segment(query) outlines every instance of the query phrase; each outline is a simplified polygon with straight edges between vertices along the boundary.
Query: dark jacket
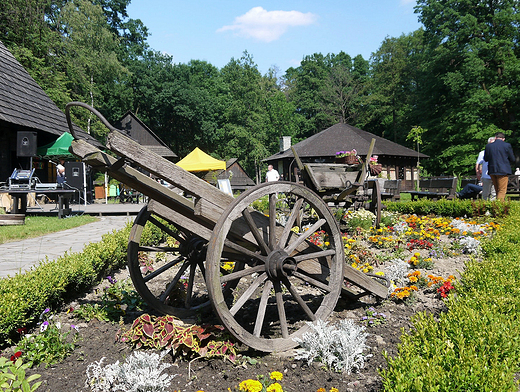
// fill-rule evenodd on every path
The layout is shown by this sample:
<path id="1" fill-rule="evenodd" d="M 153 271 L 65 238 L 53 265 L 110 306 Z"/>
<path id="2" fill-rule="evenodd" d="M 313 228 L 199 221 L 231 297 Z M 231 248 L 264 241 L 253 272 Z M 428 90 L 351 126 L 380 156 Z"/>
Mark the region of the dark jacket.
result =
<path id="1" fill-rule="evenodd" d="M 512 174 L 511 165 L 515 163 L 515 157 L 512 148 L 510 144 L 500 139 L 496 139 L 494 143 L 488 143 L 485 148 L 484 160 L 488 162 L 488 175 L 507 175 Z"/>

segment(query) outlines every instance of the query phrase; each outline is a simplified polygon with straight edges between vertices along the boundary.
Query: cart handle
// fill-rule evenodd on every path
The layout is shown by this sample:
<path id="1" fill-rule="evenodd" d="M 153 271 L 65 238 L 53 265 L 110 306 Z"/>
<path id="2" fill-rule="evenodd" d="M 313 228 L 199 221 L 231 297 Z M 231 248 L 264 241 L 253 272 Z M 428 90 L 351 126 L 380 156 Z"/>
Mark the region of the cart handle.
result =
<path id="1" fill-rule="evenodd" d="M 111 131 L 118 130 L 110 124 L 101 113 L 92 107 L 84 103 L 80 102 L 71 102 L 66 105 L 65 112 L 67 122 L 70 132 L 75 140 L 79 140 L 74 130 L 70 114 L 70 108 L 73 106 L 79 106 L 84 108 L 90 111 L 99 118 L 100 121 Z"/>

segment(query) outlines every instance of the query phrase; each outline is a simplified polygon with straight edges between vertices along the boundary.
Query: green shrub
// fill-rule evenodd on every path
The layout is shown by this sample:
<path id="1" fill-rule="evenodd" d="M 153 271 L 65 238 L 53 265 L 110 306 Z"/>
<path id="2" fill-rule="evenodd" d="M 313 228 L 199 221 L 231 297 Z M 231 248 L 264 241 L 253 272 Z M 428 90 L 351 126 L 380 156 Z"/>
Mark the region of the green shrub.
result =
<path id="1" fill-rule="evenodd" d="M 520 227 L 520 207 L 514 203 L 511 207 L 511 213 L 496 236 L 482 245 L 487 257 L 482 262 L 470 261 L 457 286 L 457 297 L 450 296 L 447 302 L 448 312 L 441 314 L 437 320 L 431 314 L 420 313 L 413 320 L 414 328 L 401 337 L 402 343 L 399 347 L 399 355 L 394 358 L 387 357 L 389 368 L 381 372 L 385 391 L 518 391 L 515 375 L 519 372 L 520 344 L 520 251 L 516 237 Z"/>
<path id="2" fill-rule="evenodd" d="M 26 370 L 31 367 L 31 363 L 25 363 L 19 358 L 13 361 L 4 357 L 0 357 L 0 388 L 2 392 L 33 392 L 43 383 L 40 381 L 36 382 L 31 385 L 31 382 L 41 377 L 39 374 L 34 374 L 26 378 Z"/>
<path id="3" fill-rule="evenodd" d="M 29 271 L 0 280 L 0 335 L 0 347 L 20 337 L 15 333 L 18 328 L 34 326 L 40 314 L 47 308 L 54 308 L 68 298 L 96 284 L 113 269 L 125 266 L 127 246 L 131 225 L 129 224 L 123 229 L 103 236 L 101 242 L 88 244 L 81 253 L 70 253 L 51 261 L 47 260 Z M 146 225 L 145 232 L 152 231 L 156 234 L 148 233 L 143 237 L 155 241 L 160 238 L 159 229 L 151 225 Z"/>
<path id="4" fill-rule="evenodd" d="M 452 200 L 443 199 L 436 201 L 429 200 L 424 198 L 416 201 L 402 202 L 385 202 L 386 209 L 390 212 L 396 212 L 402 214 L 428 215 L 432 214 L 440 216 L 463 217 L 480 217 L 489 214 L 494 217 L 502 218 L 508 215 L 511 207 L 511 202 L 504 203 L 495 201 L 473 200 L 462 200 L 458 199 Z"/>

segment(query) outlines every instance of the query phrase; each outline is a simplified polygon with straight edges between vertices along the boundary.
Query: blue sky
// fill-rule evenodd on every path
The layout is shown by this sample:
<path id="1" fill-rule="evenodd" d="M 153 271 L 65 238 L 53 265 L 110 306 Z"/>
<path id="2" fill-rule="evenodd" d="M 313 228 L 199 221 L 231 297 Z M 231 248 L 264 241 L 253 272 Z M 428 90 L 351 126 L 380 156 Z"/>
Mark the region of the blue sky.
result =
<path id="1" fill-rule="evenodd" d="M 419 28 L 418 15 L 413 12 L 416 0 L 343 0 L 253 1 L 245 0 L 239 1 L 223 0 L 219 1 L 197 0 L 133 0 L 127 9 L 130 18 L 142 20 L 151 35 L 147 40 L 152 49 L 171 55 L 176 63 L 186 63 L 193 59 L 204 60 L 219 68 L 223 67 L 233 58 L 238 59 L 246 49 L 264 75 L 274 65 L 282 76 L 289 67 L 298 66 L 303 57 L 315 53 L 337 53 L 343 51 L 353 57 L 360 54 L 366 59 L 379 48 L 386 36 L 397 37 L 411 32 Z"/>

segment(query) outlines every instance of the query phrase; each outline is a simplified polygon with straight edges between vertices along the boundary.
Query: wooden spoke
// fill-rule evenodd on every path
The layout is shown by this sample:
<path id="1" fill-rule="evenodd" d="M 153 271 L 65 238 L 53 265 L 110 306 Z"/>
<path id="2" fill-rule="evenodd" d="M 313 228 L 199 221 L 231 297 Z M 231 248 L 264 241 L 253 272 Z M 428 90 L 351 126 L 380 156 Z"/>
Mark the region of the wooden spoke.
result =
<path id="1" fill-rule="evenodd" d="M 321 228 L 326 221 L 325 219 L 320 219 L 307 230 L 303 233 L 294 241 L 291 244 L 285 248 L 285 253 L 290 254 L 299 246 L 309 237 L 320 228 Z"/>
<path id="2" fill-rule="evenodd" d="M 274 285 L 276 301 L 280 325 L 282 336 L 285 340 L 289 337 L 286 315 L 284 305 L 283 296 L 280 283 L 278 280 L 273 282 Z"/>
<path id="3" fill-rule="evenodd" d="M 253 267 L 234 272 L 224 275 L 220 278 L 220 282 L 223 283 L 239 279 L 253 274 L 254 273 L 258 273 L 266 270 L 264 265 L 260 265 Z"/>
<path id="4" fill-rule="evenodd" d="M 330 292 L 332 288 L 328 285 L 316 279 L 310 277 L 297 271 L 296 270 L 293 274 L 293 276 L 294 276 L 309 284 L 321 289 L 326 292 Z"/>
<path id="5" fill-rule="evenodd" d="M 258 309 L 257 316 L 255 323 L 253 334 L 254 336 L 259 337 L 261 332 L 266 312 L 267 305 L 271 290 L 273 286 L 271 281 L 269 279 L 264 286 L 262 295 Z"/>
<path id="6" fill-rule="evenodd" d="M 270 251 L 270 249 L 261 236 L 248 208 L 246 208 L 242 213 L 251 231 L 257 243 L 262 250 L 262 254 L 267 255 Z"/>
<path id="7" fill-rule="evenodd" d="M 235 315 L 238 311 L 254 293 L 259 286 L 267 279 L 267 275 L 268 274 L 264 273 L 258 276 L 238 299 L 230 310 L 231 315 Z"/>
<path id="8" fill-rule="evenodd" d="M 296 202 L 291 212 L 291 214 L 286 223 L 283 231 L 281 235 L 278 243 L 278 247 L 282 249 L 286 246 L 292 228 L 296 219 L 300 214 L 300 210 L 302 206 L 304 199 L 300 197 Z"/>
<path id="9" fill-rule="evenodd" d="M 150 252 L 177 252 L 179 249 L 176 247 L 160 247 L 144 246 L 140 246 L 139 249 L 139 251 Z"/>
<path id="10" fill-rule="evenodd" d="M 298 303 L 309 319 L 311 321 L 315 321 L 316 317 L 312 311 L 307 305 L 291 283 L 288 279 L 287 279 L 282 280 L 282 281 L 289 291 L 293 297 Z"/>
<path id="11" fill-rule="evenodd" d="M 269 196 L 269 246 L 272 251 L 275 247 L 276 241 L 276 236 L 275 232 L 276 228 L 276 210 L 277 194 L 272 192 Z"/>
<path id="12" fill-rule="evenodd" d="M 196 271 L 197 263 L 190 263 L 189 267 L 190 269 L 188 284 L 187 290 L 186 291 L 185 304 L 186 308 L 190 308 L 191 304 L 191 300 L 193 293 L 193 288 L 195 275 Z"/>
<path id="13" fill-rule="evenodd" d="M 266 261 L 266 257 L 259 254 L 251 251 L 247 249 L 242 246 L 235 243 L 229 240 L 225 240 L 225 246 L 232 249 L 242 253 L 245 255 L 249 256 L 251 258 L 257 259 L 265 263 Z"/>
<path id="14" fill-rule="evenodd" d="M 184 241 L 184 239 L 177 233 L 173 231 L 168 227 L 158 220 L 152 215 L 149 217 L 149 221 L 159 228 L 160 229 L 172 237 L 176 239 L 180 242 Z"/>
<path id="15" fill-rule="evenodd" d="M 190 264 L 187 259 L 177 273 L 172 281 L 164 292 L 160 297 L 161 302 L 165 302 L 166 298 L 170 295 L 175 286 L 179 281 L 183 274 L 187 269 L 190 265 Z"/>
<path id="16" fill-rule="evenodd" d="M 330 256 L 336 254 L 336 252 L 334 249 L 330 249 L 328 250 L 327 250 L 316 252 L 301 254 L 298 255 L 293 257 L 297 263 L 298 263 L 305 260 L 315 259 L 323 257 Z"/>
<path id="17" fill-rule="evenodd" d="M 176 259 L 163 266 L 147 275 L 144 276 L 143 279 L 144 282 L 147 282 L 153 279 L 164 272 L 176 265 L 180 262 L 185 260 L 185 257 L 181 256 Z"/>

